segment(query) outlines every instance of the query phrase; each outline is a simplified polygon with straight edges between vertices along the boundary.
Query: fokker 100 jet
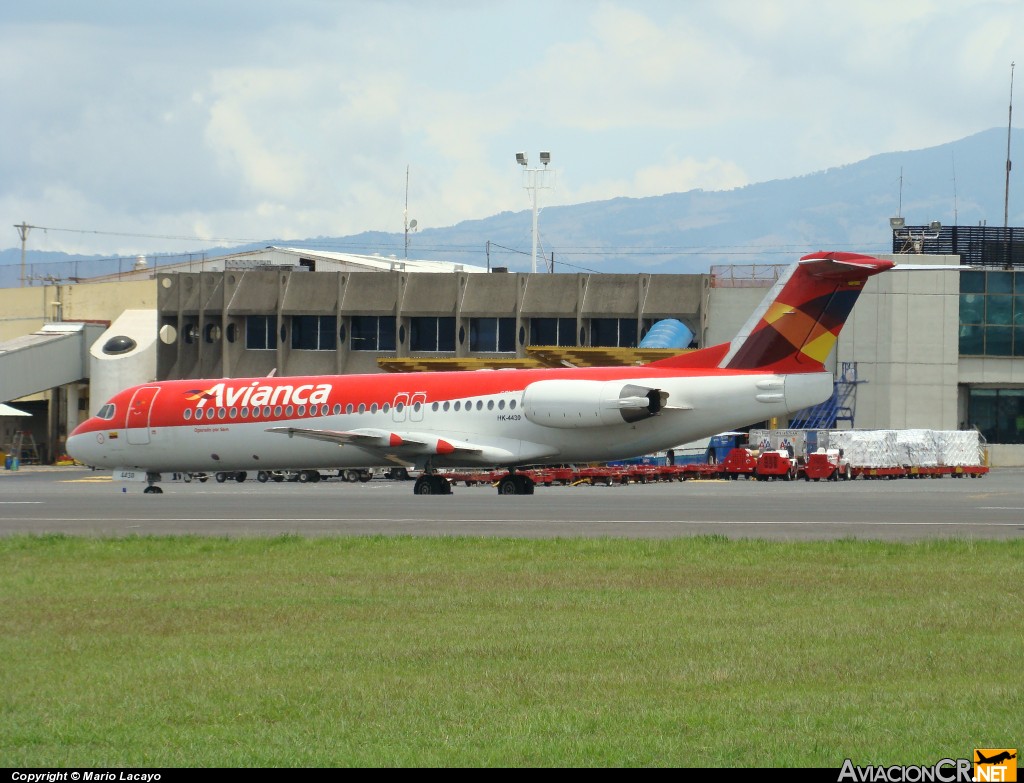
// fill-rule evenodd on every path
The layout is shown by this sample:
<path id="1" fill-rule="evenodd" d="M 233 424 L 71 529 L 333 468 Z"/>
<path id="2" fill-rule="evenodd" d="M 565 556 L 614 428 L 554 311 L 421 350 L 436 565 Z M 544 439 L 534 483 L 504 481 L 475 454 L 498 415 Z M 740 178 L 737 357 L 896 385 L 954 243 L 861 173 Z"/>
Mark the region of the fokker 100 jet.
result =
<path id="1" fill-rule="evenodd" d="M 894 263 L 854 253 L 822 252 L 806 256 L 787 269 L 733 341 L 637 366 L 185 380 L 148 383 L 122 390 L 73 431 L 67 442 L 67 453 L 85 465 L 115 470 L 115 479 L 145 479 L 147 493 L 159 493 L 163 472 L 291 470 L 405 465 L 423 470 L 413 487 L 416 494 L 448 494 L 452 490 L 438 468 L 463 467 L 509 468 L 498 484 L 498 494 L 533 494 L 533 481 L 517 469 L 539 465 L 619 460 L 651 453 L 727 430 L 786 415 L 830 398 L 834 378 L 823 366 L 868 277 L 892 268 Z"/>

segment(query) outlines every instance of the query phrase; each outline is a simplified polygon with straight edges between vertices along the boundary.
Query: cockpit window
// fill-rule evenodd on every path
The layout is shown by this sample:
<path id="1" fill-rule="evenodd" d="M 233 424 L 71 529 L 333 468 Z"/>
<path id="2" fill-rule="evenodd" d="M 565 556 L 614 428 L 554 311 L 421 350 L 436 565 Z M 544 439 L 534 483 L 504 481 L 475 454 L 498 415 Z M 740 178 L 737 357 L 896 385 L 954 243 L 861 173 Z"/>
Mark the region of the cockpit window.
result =
<path id="1" fill-rule="evenodd" d="M 108 420 L 113 419 L 116 411 L 116 406 L 112 403 L 106 403 L 97 413 L 97 418 Z"/>

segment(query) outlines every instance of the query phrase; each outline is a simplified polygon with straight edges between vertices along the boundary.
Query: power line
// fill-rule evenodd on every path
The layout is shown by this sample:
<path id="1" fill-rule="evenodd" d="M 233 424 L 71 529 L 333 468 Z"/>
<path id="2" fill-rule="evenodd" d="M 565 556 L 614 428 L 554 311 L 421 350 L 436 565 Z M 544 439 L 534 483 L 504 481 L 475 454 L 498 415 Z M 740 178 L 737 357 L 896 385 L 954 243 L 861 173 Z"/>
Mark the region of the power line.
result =
<path id="1" fill-rule="evenodd" d="M 180 235 L 168 235 L 122 232 L 39 226 L 22 224 L 23 228 L 52 232 L 60 232 L 107 236 L 187 241 L 251 243 L 265 241 L 258 238 L 230 238 L 204 237 Z"/>

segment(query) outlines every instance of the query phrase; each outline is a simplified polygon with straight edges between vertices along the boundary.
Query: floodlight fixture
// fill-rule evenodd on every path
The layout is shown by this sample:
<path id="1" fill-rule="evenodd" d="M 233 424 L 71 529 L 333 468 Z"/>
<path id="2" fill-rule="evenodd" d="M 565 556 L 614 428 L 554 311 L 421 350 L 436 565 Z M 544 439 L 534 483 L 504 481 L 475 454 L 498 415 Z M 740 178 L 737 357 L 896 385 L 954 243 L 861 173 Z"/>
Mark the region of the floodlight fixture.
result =
<path id="1" fill-rule="evenodd" d="M 905 218 L 897 216 L 890 218 L 890 228 L 895 231 L 904 228 L 905 224 Z"/>
<path id="2" fill-rule="evenodd" d="M 528 159 L 525 152 L 516 152 L 516 159 L 517 163 L 525 167 L 528 163 Z"/>
<path id="3" fill-rule="evenodd" d="M 550 163 L 551 157 L 550 152 L 543 151 L 539 153 L 540 162 L 546 167 Z"/>

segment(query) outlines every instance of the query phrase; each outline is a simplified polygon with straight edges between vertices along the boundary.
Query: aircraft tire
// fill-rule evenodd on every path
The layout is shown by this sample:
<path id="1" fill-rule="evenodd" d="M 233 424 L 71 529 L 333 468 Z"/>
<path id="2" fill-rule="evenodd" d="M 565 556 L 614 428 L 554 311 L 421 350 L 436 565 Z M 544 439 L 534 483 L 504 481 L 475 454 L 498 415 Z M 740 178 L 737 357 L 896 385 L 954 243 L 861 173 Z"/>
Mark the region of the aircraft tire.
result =
<path id="1" fill-rule="evenodd" d="M 499 480 L 497 490 L 499 495 L 512 495 L 519 494 L 515 480 L 512 476 L 506 476 Z"/>
<path id="2" fill-rule="evenodd" d="M 430 495 L 434 494 L 434 490 L 432 484 L 430 476 L 423 475 L 417 479 L 414 485 L 414 494 L 419 495 Z"/>
<path id="3" fill-rule="evenodd" d="M 241 483 L 245 481 L 247 477 L 247 472 L 243 471 L 240 471 L 235 474 L 235 478 L 236 482 Z"/>
<path id="4" fill-rule="evenodd" d="M 265 471 L 259 471 L 257 474 L 257 481 L 261 483 L 266 483 L 269 479 L 269 474 Z"/>

